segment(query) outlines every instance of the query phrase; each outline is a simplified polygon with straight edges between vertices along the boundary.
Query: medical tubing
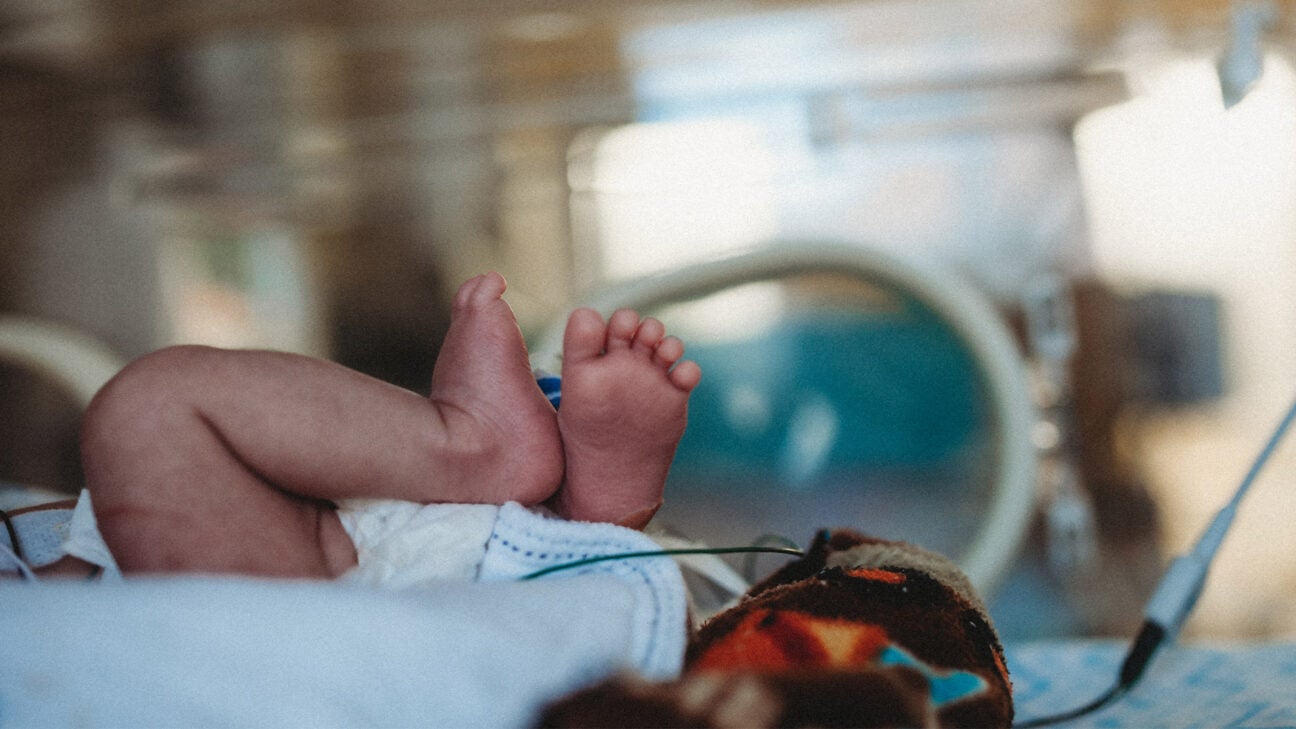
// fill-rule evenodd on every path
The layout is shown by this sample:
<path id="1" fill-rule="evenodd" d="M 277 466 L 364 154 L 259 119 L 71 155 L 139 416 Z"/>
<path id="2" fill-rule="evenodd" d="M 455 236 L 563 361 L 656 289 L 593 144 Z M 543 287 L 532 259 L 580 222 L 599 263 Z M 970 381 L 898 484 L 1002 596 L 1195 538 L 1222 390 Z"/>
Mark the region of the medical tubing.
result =
<path id="1" fill-rule="evenodd" d="M 22 578 L 29 581 L 37 580 L 35 573 L 28 564 L 15 525 L 7 511 L 0 509 L 0 521 L 3 521 L 12 548 L 0 543 L 0 556 L 6 557 L 15 567 Z"/>
<path id="2" fill-rule="evenodd" d="M 1145 608 L 1145 622 L 1161 626 L 1171 640 L 1177 635 L 1203 588 L 1210 566 L 1210 556 L 1200 554 L 1194 551 L 1174 559 Z"/>
<path id="3" fill-rule="evenodd" d="M 1234 495 L 1227 508 L 1235 510 L 1238 505 L 1278 446 L 1288 430 L 1296 419 L 1296 401 L 1295 399 L 1283 418 L 1254 462 Z M 1223 538 L 1221 533 L 1219 539 Z"/>
<path id="4" fill-rule="evenodd" d="M 638 558 L 698 554 L 711 555 L 745 553 L 771 553 L 792 556 L 804 556 L 804 552 L 797 548 L 745 546 L 743 547 L 687 548 L 656 550 L 598 555 L 582 559 L 550 566 L 522 576 L 521 581 L 531 580 L 550 574 L 602 562 Z"/>
<path id="5" fill-rule="evenodd" d="M 1141 677 L 1158 649 L 1163 644 L 1167 634 L 1163 626 L 1151 621 L 1145 621 L 1135 639 L 1121 667 L 1117 687 L 1123 692 L 1133 687 Z"/>
<path id="6" fill-rule="evenodd" d="M 761 552 L 753 551 L 748 551 L 744 559 L 742 576 L 749 584 L 756 583 L 756 562 Z M 764 547 L 770 543 L 777 543 L 792 549 L 797 549 L 796 542 L 784 536 L 773 534 L 766 534 L 755 540 L 750 547 Z"/>
<path id="7" fill-rule="evenodd" d="M 1086 705 L 1059 714 L 1037 718 L 1013 724 L 1013 729 L 1027 729 L 1061 723 L 1076 719 L 1102 708 L 1124 695 L 1128 688 L 1116 683 L 1108 691 Z"/>
<path id="8" fill-rule="evenodd" d="M 15 558 L 26 561 L 17 532 L 16 527 L 7 511 L 0 508 L 0 519 L 3 523 L 7 532 L 12 549 L 10 550 Z"/>
<path id="9" fill-rule="evenodd" d="M 1228 503 L 1218 511 L 1191 550 L 1174 560 L 1145 609 L 1146 621 L 1161 626 L 1170 640 L 1175 638 L 1200 595 L 1212 562 L 1230 527 L 1242 500 L 1270 458 L 1296 418 L 1295 400 L 1258 455 Z"/>
<path id="10" fill-rule="evenodd" d="M 1231 525 L 1241 501 L 1275 451 L 1296 417 L 1295 399 L 1227 504 L 1218 511 L 1191 550 L 1173 560 L 1144 610 L 1145 619 L 1122 664 L 1116 684 L 1098 699 L 1071 711 L 1029 720 L 1013 725 L 1018 729 L 1024 729 L 1069 721 L 1099 709 L 1123 695 L 1139 681 L 1161 645 L 1175 639 L 1202 592 L 1211 564 Z"/>

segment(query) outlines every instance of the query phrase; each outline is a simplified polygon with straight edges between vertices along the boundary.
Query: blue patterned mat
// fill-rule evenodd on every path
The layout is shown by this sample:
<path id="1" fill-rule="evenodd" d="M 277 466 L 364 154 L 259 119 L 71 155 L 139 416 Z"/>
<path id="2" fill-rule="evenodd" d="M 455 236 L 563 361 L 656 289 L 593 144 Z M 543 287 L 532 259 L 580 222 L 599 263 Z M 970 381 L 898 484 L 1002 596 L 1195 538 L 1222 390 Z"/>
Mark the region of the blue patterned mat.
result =
<path id="1" fill-rule="evenodd" d="M 1250 729 L 1296 727 L 1296 641 L 1258 644 L 1186 644 L 1163 647 L 1140 682 L 1130 693 L 1099 712 L 1060 726 L 1071 728 L 1200 728 L 1244 727 Z M 1078 707 L 1096 698 L 1111 686 L 1128 647 L 1124 642 L 1077 641 L 1032 643 L 1007 647 L 1008 662 L 1014 684 L 1017 719 L 1025 720 Z"/>

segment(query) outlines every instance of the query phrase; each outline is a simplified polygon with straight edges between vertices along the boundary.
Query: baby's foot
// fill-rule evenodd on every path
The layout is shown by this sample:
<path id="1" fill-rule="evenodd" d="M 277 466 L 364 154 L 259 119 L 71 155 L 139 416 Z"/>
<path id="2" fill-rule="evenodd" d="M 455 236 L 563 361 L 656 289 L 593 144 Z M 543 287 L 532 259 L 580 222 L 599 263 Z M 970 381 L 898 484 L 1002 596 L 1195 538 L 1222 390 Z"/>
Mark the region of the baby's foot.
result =
<path id="1" fill-rule="evenodd" d="M 529 504 L 542 502 L 556 490 L 563 476 L 563 455 L 557 429 L 556 413 L 535 382 L 522 336 L 511 308 L 501 297 L 507 285 L 500 274 L 492 272 L 472 278 L 460 286 L 454 301 L 450 326 L 440 351 L 432 377 L 430 397 L 445 425 L 444 472 L 429 475 L 441 482 L 445 501 L 500 503 L 512 500 Z"/>
<path id="2" fill-rule="evenodd" d="M 559 515 L 572 520 L 609 522 L 640 529 L 647 524 L 661 503 L 667 473 L 686 424 L 688 398 L 701 376 L 700 368 L 692 361 L 680 361 L 684 345 L 676 338 L 666 336 L 662 323 L 624 308 L 614 313 L 606 324 L 593 309 L 579 309 L 571 314 L 565 331 L 562 371 L 562 403 L 557 417 L 566 459 L 566 481 L 550 503 Z"/>

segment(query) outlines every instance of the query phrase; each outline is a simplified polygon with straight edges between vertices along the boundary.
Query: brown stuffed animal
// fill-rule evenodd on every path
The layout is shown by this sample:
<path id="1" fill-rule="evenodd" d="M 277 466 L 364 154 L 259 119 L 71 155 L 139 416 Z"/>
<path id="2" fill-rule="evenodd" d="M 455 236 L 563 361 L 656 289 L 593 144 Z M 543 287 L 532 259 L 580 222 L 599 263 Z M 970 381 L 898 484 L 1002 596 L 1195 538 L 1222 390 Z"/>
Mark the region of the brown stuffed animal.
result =
<path id="1" fill-rule="evenodd" d="M 873 539 L 851 531 L 819 532 L 807 554 L 750 589 L 737 605 L 709 619 L 690 643 L 683 676 L 675 682 L 654 684 L 624 676 L 571 695 L 548 708 L 541 724 L 549 727 L 1010 727 L 1013 715 L 1011 687 L 1001 647 L 986 611 L 966 577 L 947 558 L 912 545 Z"/>

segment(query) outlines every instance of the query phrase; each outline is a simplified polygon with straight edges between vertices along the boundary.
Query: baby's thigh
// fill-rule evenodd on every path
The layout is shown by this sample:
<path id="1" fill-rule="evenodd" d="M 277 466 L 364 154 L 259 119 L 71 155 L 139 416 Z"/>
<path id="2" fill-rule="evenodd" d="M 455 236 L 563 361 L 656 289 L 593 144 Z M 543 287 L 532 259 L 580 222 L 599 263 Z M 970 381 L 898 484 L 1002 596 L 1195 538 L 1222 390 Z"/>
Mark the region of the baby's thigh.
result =
<path id="1" fill-rule="evenodd" d="M 124 573 L 208 573 L 293 578 L 330 579 L 338 576 L 356 564 L 355 550 L 331 503 L 298 496 L 262 483 L 245 483 L 213 493 L 189 494 L 190 498 L 100 507 L 95 503 L 101 534 Z"/>

